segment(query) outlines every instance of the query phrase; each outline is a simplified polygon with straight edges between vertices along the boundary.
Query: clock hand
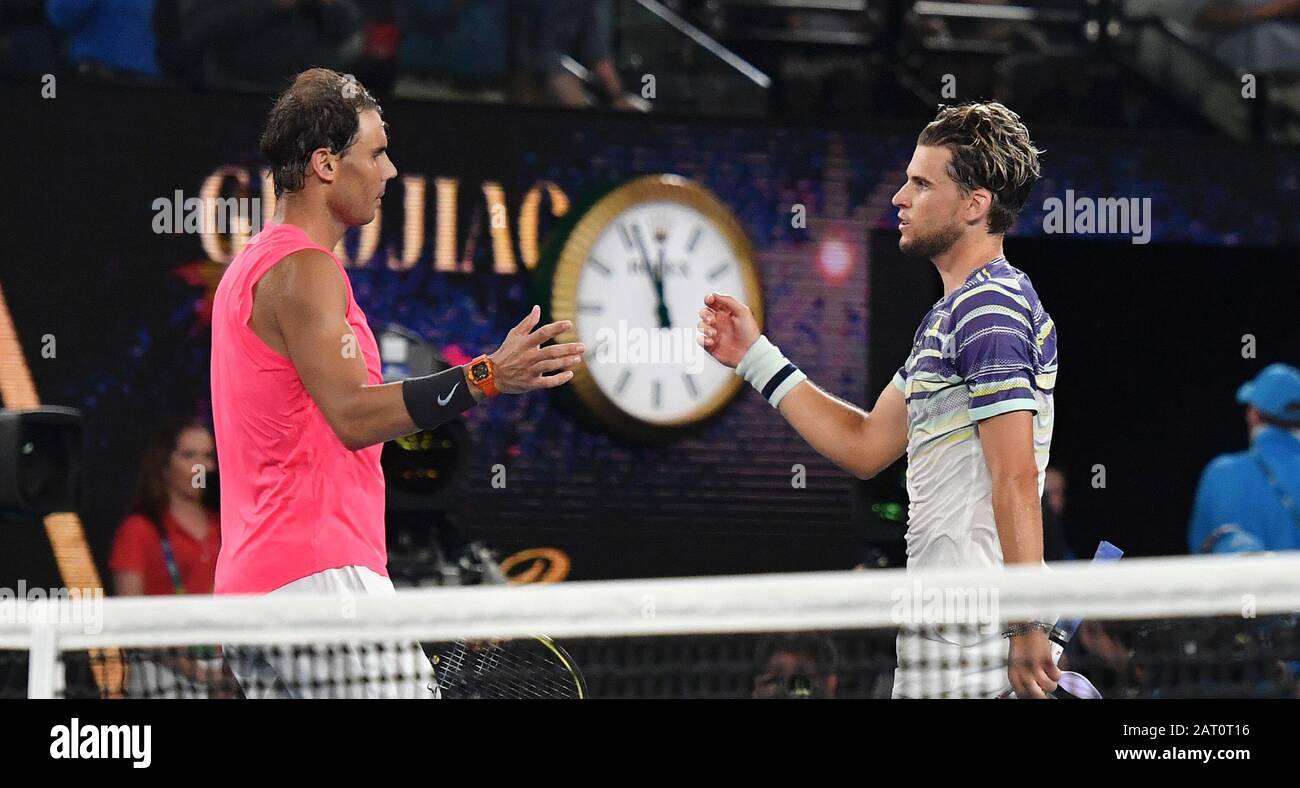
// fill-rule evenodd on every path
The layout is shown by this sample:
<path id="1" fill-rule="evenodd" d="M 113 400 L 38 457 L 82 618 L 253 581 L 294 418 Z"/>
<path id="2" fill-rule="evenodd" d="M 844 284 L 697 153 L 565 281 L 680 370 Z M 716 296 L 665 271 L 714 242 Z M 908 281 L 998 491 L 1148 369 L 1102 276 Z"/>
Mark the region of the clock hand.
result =
<path id="1" fill-rule="evenodd" d="M 671 322 L 665 302 L 664 293 L 664 275 L 665 271 L 664 248 L 661 244 L 659 248 L 658 267 L 658 273 L 655 281 L 657 289 L 658 309 L 658 313 L 661 326 L 665 328 L 671 327 Z"/>
<path id="2" fill-rule="evenodd" d="M 663 303 L 662 284 L 661 277 L 657 276 L 652 265 L 644 244 L 640 226 L 634 224 L 633 227 L 636 244 L 643 263 L 651 280 L 656 299 L 656 307 L 660 328 L 667 328 L 666 310 Z"/>

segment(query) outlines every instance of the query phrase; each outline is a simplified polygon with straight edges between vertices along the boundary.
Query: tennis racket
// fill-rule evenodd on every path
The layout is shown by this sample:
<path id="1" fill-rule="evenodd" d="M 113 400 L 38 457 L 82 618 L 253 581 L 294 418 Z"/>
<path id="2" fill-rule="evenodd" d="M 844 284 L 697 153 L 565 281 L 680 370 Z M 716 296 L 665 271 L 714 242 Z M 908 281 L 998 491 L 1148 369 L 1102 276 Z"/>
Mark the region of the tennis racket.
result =
<path id="1" fill-rule="evenodd" d="M 434 673 L 444 699 L 584 699 L 587 695 L 585 680 L 571 656 L 560 646 L 545 635 L 505 641 L 456 641 L 432 658 Z"/>

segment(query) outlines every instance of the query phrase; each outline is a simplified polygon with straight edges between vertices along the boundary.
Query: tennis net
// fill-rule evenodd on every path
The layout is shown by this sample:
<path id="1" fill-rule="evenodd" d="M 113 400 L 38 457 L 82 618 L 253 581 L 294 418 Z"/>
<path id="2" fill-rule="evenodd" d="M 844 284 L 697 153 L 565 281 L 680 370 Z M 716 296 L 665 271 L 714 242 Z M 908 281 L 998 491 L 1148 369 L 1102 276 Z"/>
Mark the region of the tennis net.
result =
<path id="1" fill-rule="evenodd" d="M 54 601 L 0 596 L 0 697 L 290 697 L 528 698 L 931 697 L 997 697 L 1007 688 L 1007 622 L 1054 621 L 1064 650 L 1059 667 L 1087 678 L 1083 685 L 1066 674 L 1061 693 L 1076 697 L 1300 697 L 1300 555 L 1127 559 L 1107 566 L 1078 562 L 1035 568 L 909 572 L 893 570 L 401 590 L 390 596 L 151 597 L 101 599 L 77 617 Z"/>

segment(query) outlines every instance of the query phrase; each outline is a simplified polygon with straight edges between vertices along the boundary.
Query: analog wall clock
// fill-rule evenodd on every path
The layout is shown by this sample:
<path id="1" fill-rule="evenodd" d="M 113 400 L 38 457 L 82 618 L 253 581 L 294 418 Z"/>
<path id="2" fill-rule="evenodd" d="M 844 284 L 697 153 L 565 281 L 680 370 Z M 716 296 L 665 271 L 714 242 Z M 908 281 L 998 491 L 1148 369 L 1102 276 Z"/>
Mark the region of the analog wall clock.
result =
<path id="1" fill-rule="evenodd" d="M 628 436 L 653 439 L 670 436 L 715 416 L 737 394 L 744 381 L 714 360 L 696 343 L 695 330 L 706 294 L 716 291 L 732 294 L 750 306 L 763 325 L 762 283 L 750 244 L 735 216 L 705 187 L 676 175 L 654 175 L 636 178 L 605 192 L 555 230 L 542 267 L 551 320 L 573 320 L 574 328 L 556 342 L 582 341 L 588 349 L 583 364 L 576 370 L 572 387 L 584 406 L 607 426 Z"/>

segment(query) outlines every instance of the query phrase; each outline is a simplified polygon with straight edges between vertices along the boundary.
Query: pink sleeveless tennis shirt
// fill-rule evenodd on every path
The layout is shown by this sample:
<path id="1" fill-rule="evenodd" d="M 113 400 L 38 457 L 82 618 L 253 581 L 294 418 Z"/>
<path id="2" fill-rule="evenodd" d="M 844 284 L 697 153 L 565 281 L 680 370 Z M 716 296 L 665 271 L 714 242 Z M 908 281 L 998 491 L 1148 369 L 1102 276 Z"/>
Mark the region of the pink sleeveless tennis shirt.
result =
<path id="1" fill-rule="evenodd" d="M 287 224 L 269 224 L 249 242 L 229 265 L 216 291 L 212 319 L 211 391 L 220 476 L 222 544 L 216 566 L 215 593 L 265 593 L 322 570 L 361 565 L 387 578 L 384 520 L 385 488 L 380 462 L 382 444 L 351 452 L 340 441 L 305 388 L 291 361 L 266 345 L 250 327 L 254 286 L 268 269 L 292 253 L 316 248 L 331 256 L 347 284 L 347 318 L 366 364 L 369 384 L 382 383 L 378 346 L 343 270 L 331 251 L 314 244 L 301 228 Z"/>

